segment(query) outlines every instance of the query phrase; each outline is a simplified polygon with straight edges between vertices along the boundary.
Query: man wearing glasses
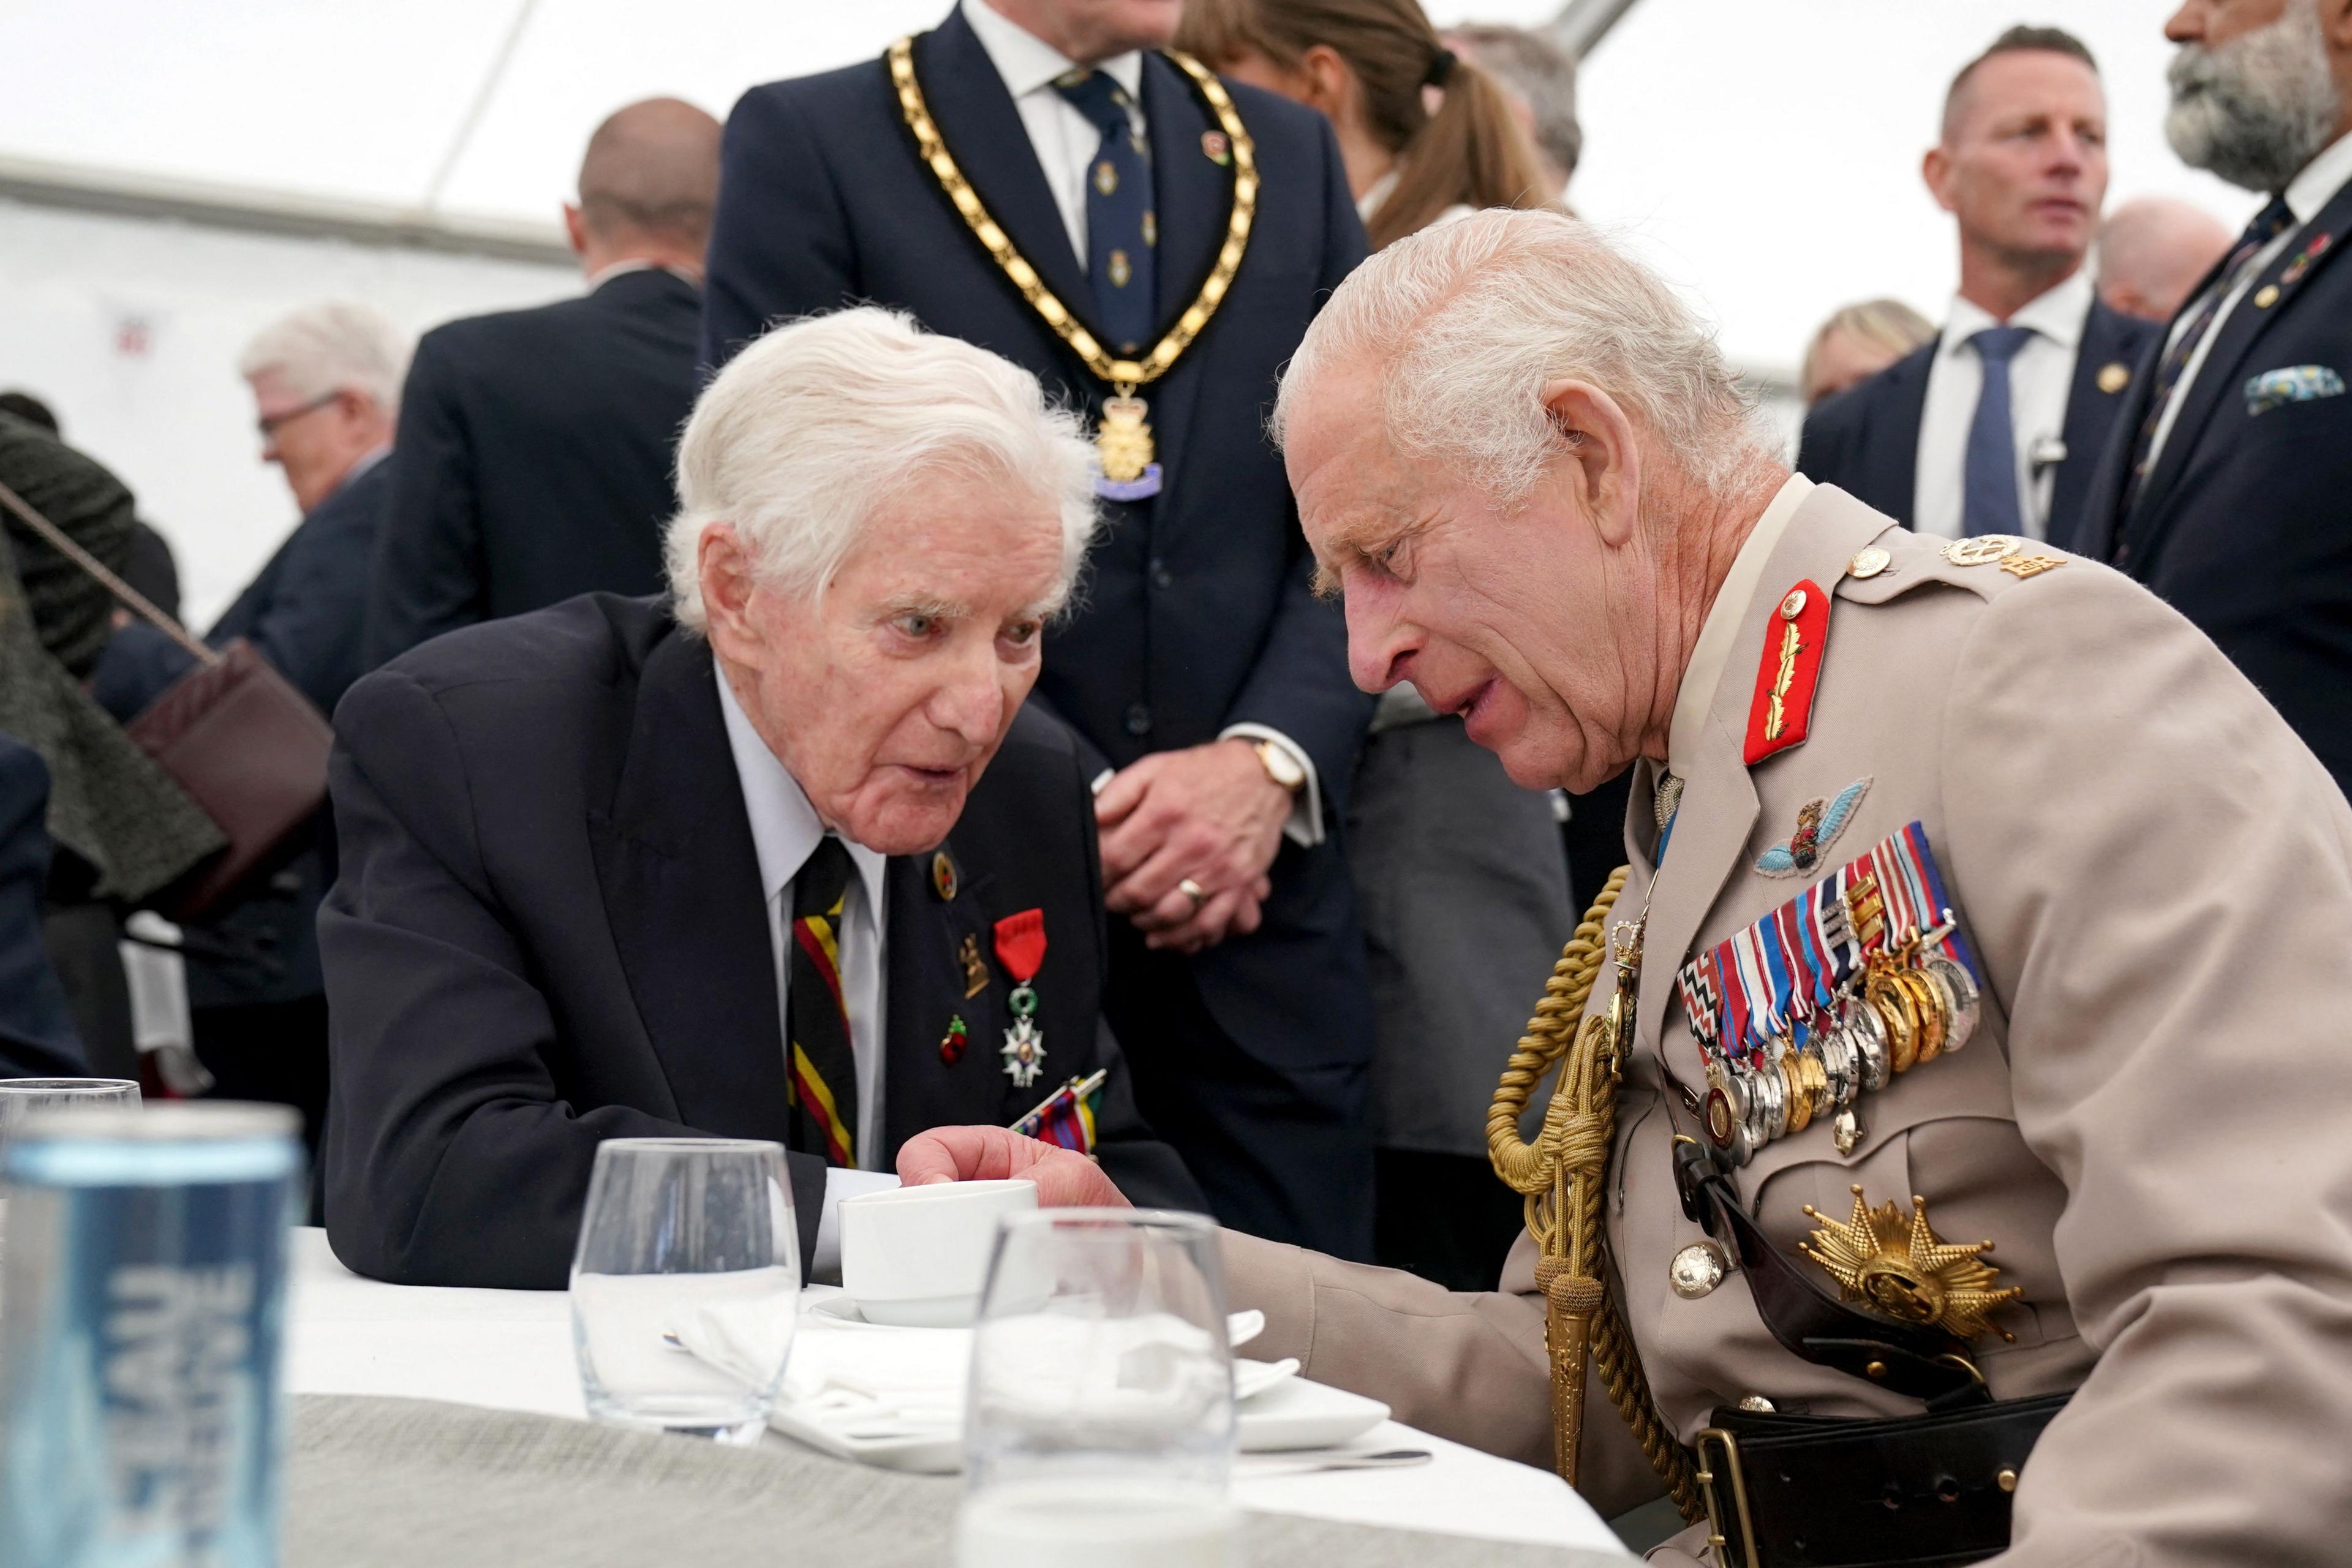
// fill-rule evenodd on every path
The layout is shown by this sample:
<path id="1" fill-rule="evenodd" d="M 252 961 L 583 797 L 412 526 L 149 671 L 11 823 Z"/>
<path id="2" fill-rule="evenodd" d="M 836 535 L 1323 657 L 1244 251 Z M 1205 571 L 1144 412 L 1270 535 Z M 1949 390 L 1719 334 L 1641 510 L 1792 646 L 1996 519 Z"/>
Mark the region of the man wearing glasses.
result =
<path id="1" fill-rule="evenodd" d="M 332 301 L 304 308 L 272 323 L 254 338 L 237 364 L 254 395 L 262 459 L 280 468 L 302 518 L 206 636 L 216 647 L 242 637 L 326 715 L 362 671 L 362 636 L 371 565 L 390 494 L 388 466 L 399 399 L 412 345 L 408 334 L 372 308 Z M 304 1113 L 306 1138 L 315 1158 L 327 1092 L 326 1005 L 314 928 L 318 906 L 333 877 L 331 826 L 323 812 L 313 840 L 287 868 L 234 907 L 188 935 L 188 978 L 194 1047 L 225 1097 L 293 1104 Z M 100 699 L 125 721 L 193 663 L 184 652 L 142 622 L 119 634 L 132 649 L 123 681 Z"/>

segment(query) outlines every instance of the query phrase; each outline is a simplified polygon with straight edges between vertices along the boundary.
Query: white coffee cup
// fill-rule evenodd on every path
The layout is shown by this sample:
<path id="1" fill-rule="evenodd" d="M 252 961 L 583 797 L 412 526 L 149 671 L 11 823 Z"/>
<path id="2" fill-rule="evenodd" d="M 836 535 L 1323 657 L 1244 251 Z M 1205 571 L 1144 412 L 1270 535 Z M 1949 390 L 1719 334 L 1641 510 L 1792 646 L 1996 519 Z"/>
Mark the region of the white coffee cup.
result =
<path id="1" fill-rule="evenodd" d="M 1037 1186 L 1025 1179 L 935 1184 L 866 1193 L 841 1201 L 838 1220 L 843 1285 L 866 1321 L 889 1326 L 949 1327 L 970 1325 L 977 1317 L 1000 1215 L 1037 1207 Z"/>

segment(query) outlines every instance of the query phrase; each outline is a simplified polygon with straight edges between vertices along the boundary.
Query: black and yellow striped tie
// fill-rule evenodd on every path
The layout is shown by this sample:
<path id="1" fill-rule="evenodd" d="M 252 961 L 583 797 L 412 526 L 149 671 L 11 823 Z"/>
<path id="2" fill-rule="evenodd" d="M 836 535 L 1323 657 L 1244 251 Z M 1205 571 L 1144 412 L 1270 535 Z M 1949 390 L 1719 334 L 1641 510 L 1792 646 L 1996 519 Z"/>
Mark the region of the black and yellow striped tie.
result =
<path id="1" fill-rule="evenodd" d="M 790 948 L 787 973 L 791 1087 L 793 1104 L 790 1147 L 845 1167 L 856 1166 L 856 1075 L 841 978 L 840 942 L 845 892 L 852 870 L 851 856 L 837 837 L 824 837 L 793 879 Z"/>

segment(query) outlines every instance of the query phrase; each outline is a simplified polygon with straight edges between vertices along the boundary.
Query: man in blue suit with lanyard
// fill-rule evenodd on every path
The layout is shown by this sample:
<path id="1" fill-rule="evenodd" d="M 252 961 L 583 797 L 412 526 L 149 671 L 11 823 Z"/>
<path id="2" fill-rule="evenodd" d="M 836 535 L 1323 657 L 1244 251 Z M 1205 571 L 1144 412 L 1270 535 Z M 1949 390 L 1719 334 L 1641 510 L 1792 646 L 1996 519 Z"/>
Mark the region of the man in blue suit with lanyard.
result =
<path id="1" fill-rule="evenodd" d="M 1161 52 L 1181 15 L 1180 0 L 963 0 L 938 27 L 864 65 L 750 91 L 730 119 L 707 278 L 703 353 L 719 364 L 773 321 L 866 300 L 909 311 L 929 329 L 982 345 L 1033 371 L 1096 427 L 1107 523 L 1080 608 L 1051 636 L 1035 697 L 1080 734 L 1094 765 L 1114 965 L 1106 1009 L 1126 1051 L 1144 1115 L 1192 1164 L 1221 1218 L 1256 1234 L 1359 1257 L 1370 1252 L 1371 1154 L 1362 1110 L 1371 1037 L 1354 894 L 1335 835 L 1370 704 L 1349 679 L 1339 612 L 1317 600 L 1284 469 L 1261 432 L 1277 374 L 1324 297 L 1364 255 L 1337 142 L 1321 117 Z"/>

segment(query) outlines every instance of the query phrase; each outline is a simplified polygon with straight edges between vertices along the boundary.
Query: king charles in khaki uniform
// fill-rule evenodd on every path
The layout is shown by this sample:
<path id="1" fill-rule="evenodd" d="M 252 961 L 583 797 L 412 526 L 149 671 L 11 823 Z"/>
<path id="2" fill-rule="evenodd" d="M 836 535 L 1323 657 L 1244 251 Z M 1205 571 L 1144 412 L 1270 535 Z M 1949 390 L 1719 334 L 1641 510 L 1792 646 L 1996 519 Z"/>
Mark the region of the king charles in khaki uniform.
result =
<path id="1" fill-rule="evenodd" d="M 1409 679 L 1528 784 L 1585 789 L 1630 763 L 1637 772 L 1618 921 L 1643 917 L 1638 963 L 1604 967 L 1587 1016 L 1639 973 L 1601 1207 L 1610 1292 L 1629 1331 L 1664 1433 L 1654 1458 L 1717 1504 L 1717 1550 L 1698 1522 L 1657 1554 L 1761 1568 L 1975 1561 L 2107 1568 L 2340 1562 L 2352 1519 L 2352 1087 L 2342 1040 L 2352 997 L 2352 810 L 2308 750 L 2202 634 L 2118 574 L 2008 538 L 1931 542 L 1787 469 L 1759 446 L 1713 342 L 1662 284 L 1570 219 L 1492 212 L 1400 242 L 1342 284 L 1294 361 L 1276 416 L 1309 542 L 1346 598 L 1355 675 L 1370 689 Z M 1261 1354 L 1301 1356 L 1309 1376 L 1389 1400 L 1401 1420 L 1536 1464 L 1553 1458 L 1545 1308 L 1524 1236 L 1496 1293 L 1471 1295 L 1234 1235 L 1225 1247 L 1232 1303 L 1268 1313 Z M 971 1129 L 911 1144 L 900 1168 L 917 1179 L 1031 1168 L 1053 1202 L 1118 1201 L 1091 1169 Z M 1605 1514 L 1662 1489 L 1592 1378 L 1580 1483 Z"/>

